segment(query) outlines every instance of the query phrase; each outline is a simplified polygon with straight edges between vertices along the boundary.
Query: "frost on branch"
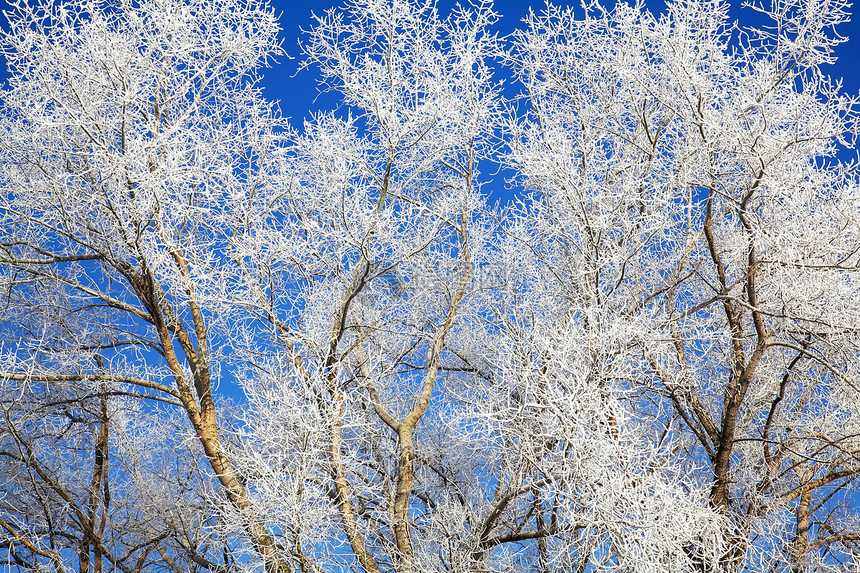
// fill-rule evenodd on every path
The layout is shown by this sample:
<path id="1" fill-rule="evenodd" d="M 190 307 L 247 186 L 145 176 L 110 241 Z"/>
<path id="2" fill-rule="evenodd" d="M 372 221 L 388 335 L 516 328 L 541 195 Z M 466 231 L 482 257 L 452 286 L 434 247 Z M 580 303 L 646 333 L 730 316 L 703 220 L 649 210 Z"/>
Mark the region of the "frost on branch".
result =
<path id="1" fill-rule="evenodd" d="M 860 517 L 856 506 L 860 433 L 860 192 L 855 164 L 841 162 L 839 152 L 856 144 L 858 101 L 826 75 L 849 7 L 839 0 L 751 5 L 769 23 L 757 30 L 732 22 L 725 2 L 677 1 L 655 16 L 641 4 L 540 9 L 506 39 L 495 33 L 498 16 L 487 3 L 440 12 L 432 2 L 360 0 L 320 14 L 302 40 L 302 67 L 343 103 L 291 128 L 256 86 L 260 69 L 281 54 L 276 19 L 267 5 L 240 0 L 16 4 L 1 39 L 10 74 L 0 120 L 0 333 L 0 555 L 13 570 L 346 572 L 629 571 L 641 572 L 852 571 L 860 564 Z M 498 205 L 493 195 L 506 184 L 514 199 Z"/>

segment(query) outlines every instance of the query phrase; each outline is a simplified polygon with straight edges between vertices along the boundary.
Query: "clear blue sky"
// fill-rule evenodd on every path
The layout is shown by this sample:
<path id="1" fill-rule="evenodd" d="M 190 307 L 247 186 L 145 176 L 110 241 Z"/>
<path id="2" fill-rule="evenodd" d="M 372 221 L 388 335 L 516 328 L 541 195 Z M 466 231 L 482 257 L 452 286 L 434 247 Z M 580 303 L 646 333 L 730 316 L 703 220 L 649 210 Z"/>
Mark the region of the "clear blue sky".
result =
<path id="1" fill-rule="evenodd" d="M 317 92 L 314 71 L 302 71 L 296 75 L 300 52 L 296 41 L 302 35 L 301 28 L 306 30 L 312 25 L 311 12 L 321 14 L 330 7 L 343 5 L 343 0 L 328 2 L 324 0 L 276 0 L 272 3 L 278 13 L 282 13 L 281 20 L 283 44 L 289 55 L 297 59 L 281 58 L 280 64 L 265 72 L 265 84 L 267 98 L 280 100 L 282 112 L 293 119 L 293 124 L 298 128 L 310 109 L 330 109 L 332 99 L 313 102 Z M 856 19 L 841 28 L 841 34 L 849 37 L 849 41 L 838 48 L 838 62 L 829 72 L 832 76 L 844 78 L 844 90 L 855 95 L 860 91 L 860 5 L 855 4 L 853 11 Z M 496 11 L 501 14 L 499 29 L 503 35 L 518 27 L 532 5 L 538 11 L 545 5 L 543 0 L 532 2 L 525 0 L 497 0 L 494 4 Z M 743 26 L 752 24 L 749 20 L 755 14 L 752 10 L 740 8 L 741 0 L 733 2 L 733 17 Z M 456 4 L 456 0 L 439 0 L 438 5 L 443 16 Z M 645 0 L 652 11 L 662 12 L 665 5 L 664 0 Z M 572 2 L 554 1 L 558 4 L 571 5 L 580 10 L 579 0 Z M 615 0 L 602 0 L 608 6 L 614 5 Z M 460 0 L 462 4 L 470 0 Z M 635 0 L 626 0 L 631 3 Z"/>
<path id="2" fill-rule="evenodd" d="M 268 98 L 280 101 L 283 114 L 294 119 L 294 125 L 299 127 L 311 109 L 329 109 L 333 102 L 331 98 L 314 102 L 317 92 L 314 73 L 310 71 L 296 72 L 300 54 L 297 42 L 302 33 L 300 29 L 309 29 L 312 23 L 311 12 L 320 14 L 332 6 L 342 6 L 343 0 L 276 0 L 272 3 L 277 13 L 281 13 L 282 36 L 287 53 L 297 59 L 280 58 L 280 63 L 265 72 L 264 84 Z M 843 77 L 846 92 L 857 94 L 860 90 L 860 14 L 840 31 L 851 39 L 838 49 L 839 60 L 830 73 L 835 77 Z M 496 10 L 502 15 L 498 30 L 504 35 L 517 27 L 532 4 L 539 11 L 544 5 L 544 0 L 537 0 L 533 3 L 526 0 L 499 0 L 494 3 Z M 741 1 L 736 0 L 733 16 L 743 25 L 753 14 L 752 10 L 740 8 Z M 444 15 L 456 4 L 456 0 L 439 0 L 440 13 Z M 646 0 L 651 9 L 658 12 L 662 11 L 665 4 L 662 0 Z M 572 2 L 555 1 L 561 4 L 571 4 L 579 10 L 579 0 Z M 8 7 L 8 0 L 0 0 L 0 10 Z M 5 66 L 0 66 L 0 81 L 5 75 Z M 602 0 L 608 6 L 613 6 L 615 0 Z M 855 6 L 854 13 L 860 13 L 860 6 Z M 5 24 L 5 20 L 0 18 L 0 25 Z M 460 0 L 465 4 L 470 0 Z"/>

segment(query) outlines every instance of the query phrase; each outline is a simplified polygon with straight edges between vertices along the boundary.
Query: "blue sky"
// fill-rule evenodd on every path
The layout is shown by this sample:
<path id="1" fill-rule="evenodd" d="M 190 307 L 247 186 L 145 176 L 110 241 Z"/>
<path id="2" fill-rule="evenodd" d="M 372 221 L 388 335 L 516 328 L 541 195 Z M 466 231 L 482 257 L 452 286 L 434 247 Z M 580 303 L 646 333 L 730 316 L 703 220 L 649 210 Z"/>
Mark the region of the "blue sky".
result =
<path id="1" fill-rule="evenodd" d="M 292 60 L 285 57 L 280 58 L 280 63 L 265 71 L 264 85 L 268 99 L 279 100 L 283 114 L 292 118 L 294 126 L 300 127 L 303 119 L 307 117 L 311 109 L 329 110 L 333 99 L 313 101 L 317 94 L 316 77 L 312 69 L 296 73 L 300 59 L 300 51 L 297 42 L 302 35 L 301 29 L 309 29 L 312 24 L 312 12 L 320 14 L 332 6 L 342 6 L 344 1 L 277 0 L 271 3 L 281 16 L 283 45 Z M 852 8 L 856 19 L 841 28 L 841 34 L 847 36 L 850 40 L 837 48 L 838 62 L 828 71 L 832 76 L 844 78 L 844 91 L 854 94 L 860 93 L 860 2 Z M 506 35 L 520 25 L 522 20 L 528 13 L 530 5 L 539 11 L 544 5 L 544 0 L 530 2 L 523 0 L 502 0 L 494 2 L 495 10 L 500 13 L 499 32 Z M 742 26 L 749 26 L 755 14 L 751 9 L 741 8 L 741 1 L 733 2 L 733 17 Z M 444 15 L 456 4 L 456 0 L 439 0 L 440 14 Z M 646 0 L 649 7 L 656 12 L 662 12 L 666 3 L 660 0 Z M 571 5 L 580 10 L 578 0 L 574 2 L 556 2 L 563 5 Z M 608 7 L 614 5 L 614 0 L 603 0 Z M 469 0 L 459 0 L 465 4 Z"/>
<path id="2" fill-rule="evenodd" d="M 271 3 L 280 16 L 283 44 L 289 57 L 283 57 L 270 69 L 264 71 L 265 94 L 270 99 L 279 101 L 283 114 L 292 119 L 295 126 L 300 128 L 303 119 L 309 116 L 311 110 L 328 110 L 337 102 L 331 97 L 317 100 L 316 76 L 312 70 L 296 73 L 301 56 L 298 41 L 302 34 L 302 29 L 308 30 L 312 25 L 312 13 L 321 14 L 331 6 L 343 6 L 343 0 L 275 0 Z M 833 77 L 843 77 L 845 92 L 856 94 L 860 91 L 860 6 L 855 6 L 852 10 L 858 16 L 840 30 L 842 34 L 848 36 L 849 40 L 838 48 L 838 63 L 829 71 Z M 518 27 L 532 5 L 539 11 L 544 5 L 543 0 L 537 0 L 533 3 L 525 0 L 498 0 L 493 4 L 502 17 L 498 25 L 501 34 L 506 34 Z M 740 1 L 736 1 L 733 16 L 742 26 L 748 25 L 755 12 L 740 7 Z M 440 13 L 444 15 L 456 4 L 456 0 L 438 0 Z M 662 0 L 646 0 L 651 9 L 657 12 L 662 11 L 665 5 Z M 0 9 L 8 8 L 8 0 L 0 0 Z M 0 81 L 5 77 L 5 66 L 0 66 Z M 579 1 L 561 3 L 574 5 L 579 11 Z M 603 0 L 608 7 L 614 5 L 614 0 Z M 5 19 L 0 19 L 0 25 L 5 25 Z M 35 3 L 40 0 L 28 0 Z M 465 3 L 470 0 L 460 0 Z"/>

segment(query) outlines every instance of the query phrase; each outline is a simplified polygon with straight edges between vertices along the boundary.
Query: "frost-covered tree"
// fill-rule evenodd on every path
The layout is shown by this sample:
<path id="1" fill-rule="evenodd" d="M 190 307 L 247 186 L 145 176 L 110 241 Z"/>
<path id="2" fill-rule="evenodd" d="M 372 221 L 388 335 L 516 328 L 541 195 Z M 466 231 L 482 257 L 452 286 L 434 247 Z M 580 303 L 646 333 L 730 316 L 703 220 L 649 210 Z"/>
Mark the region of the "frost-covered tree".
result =
<path id="1" fill-rule="evenodd" d="M 647 423 L 673 451 L 668 459 L 682 462 L 708 491 L 709 505 L 724 517 L 720 566 L 727 570 L 824 570 L 856 567 L 860 526 L 857 515 L 860 421 L 858 409 L 860 201 L 855 165 L 837 161 L 837 148 L 854 144 L 858 130 L 857 97 L 847 97 L 823 71 L 840 39 L 832 28 L 846 19 L 844 3 L 779 2 L 752 6 L 770 21 L 761 29 L 737 29 L 729 23 L 726 4 L 694 1 L 671 4 L 660 19 L 621 4 L 610 13 L 596 8 L 581 17 L 553 8 L 529 19 L 526 30 L 518 34 L 509 60 L 528 93 L 529 112 L 513 121 L 510 159 L 532 194 L 516 212 L 510 253 L 521 253 L 511 264 L 542 297 L 533 317 L 564 317 L 565 337 L 581 328 L 578 363 L 621 372 L 595 376 L 591 385 L 606 386 L 639 421 Z"/>
<path id="2" fill-rule="evenodd" d="M 343 102 L 293 131 L 256 87 L 259 70 L 281 53 L 272 9 L 249 0 L 144 0 L 17 4 L 1 39 L 10 74 L 0 119 L 0 284 L 3 290 L 0 359 L 0 552 L 15 570 L 396 572 L 573 571 L 848 571 L 860 565 L 860 310 L 860 197 L 856 167 L 837 158 L 857 135 L 858 102 L 824 74 L 849 7 L 842 1 L 755 4 L 764 26 L 751 30 L 731 23 L 724 2 L 677 1 L 656 17 L 643 6 L 544 7 L 509 38 L 497 38 L 492 7 L 479 3 L 441 16 L 432 2 L 360 0 L 318 16 L 303 42 L 304 66 Z M 497 207 L 490 203 L 502 167 L 515 198 Z"/>
<path id="3" fill-rule="evenodd" d="M 9 562 L 25 569 L 74 562 L 76 568 L 152 569 L 152 562 L 177 570 L 207 565 L 208 523 L 215 515 L 209 493 L 214 484 L 240 515 L 244 533 L 263 558 L 277 562 L 272 538 L 251 508 L 247 490 L 224 451 L 215 391 L 233 351 L 230 331 L 247 313 L 227 297 L 233 278 L 221 266 L 230 260 L 229 246 L 250 205 L 266 195 L 268 170 L 284 123 L 255 88 L 255 71 L 279 52 L 276 21 L 270 9 L 255 2 L 206 0 L 195 2 L 18 3 L 9 14 L 1 42 L 11 76 L 3 95 L 0 157 L 2 188 L 0 245 L 4 296 L 2 367 L 4 497 L 4 540 Z M 119 491 L 127 492 L 130 506 L 119 504 Z"/>

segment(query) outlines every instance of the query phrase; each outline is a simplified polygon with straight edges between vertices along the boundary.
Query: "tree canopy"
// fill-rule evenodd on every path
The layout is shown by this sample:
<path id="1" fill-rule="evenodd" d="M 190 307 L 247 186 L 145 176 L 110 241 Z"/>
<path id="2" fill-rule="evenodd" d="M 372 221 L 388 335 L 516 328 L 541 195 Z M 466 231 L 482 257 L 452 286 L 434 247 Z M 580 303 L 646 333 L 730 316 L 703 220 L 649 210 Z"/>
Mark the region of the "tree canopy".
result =
<path id="1" fill-rule="evenodd" d="M 860 568 L 860 206 L 857 165 L 839 153 L 855 150 L 860 102 L 826 74 L 850 6 L 843 0 L 779 0 L 751 4 L 763 26 L 734 23 L 725 1 L 677 0 L 655 15 L 642 3 L 537 9 L 508 37 L 499 37 L 491 4 L 476 3 L 442 14 L 431 0 L 358 0 L 320 14 L 301 42 L 303 64 L 341 103 L 293 126 L 258 87 L 264 68 L 283 53 L 275 11 L 261 0 L 37 0 L 13 5 L 0 38 L 10 77 L 0 95 L 0 563 L 14 571 L 398 572 L 838 572 Z M 491 191 L 503 184 L 515 198 L 500 203 Z"/>

